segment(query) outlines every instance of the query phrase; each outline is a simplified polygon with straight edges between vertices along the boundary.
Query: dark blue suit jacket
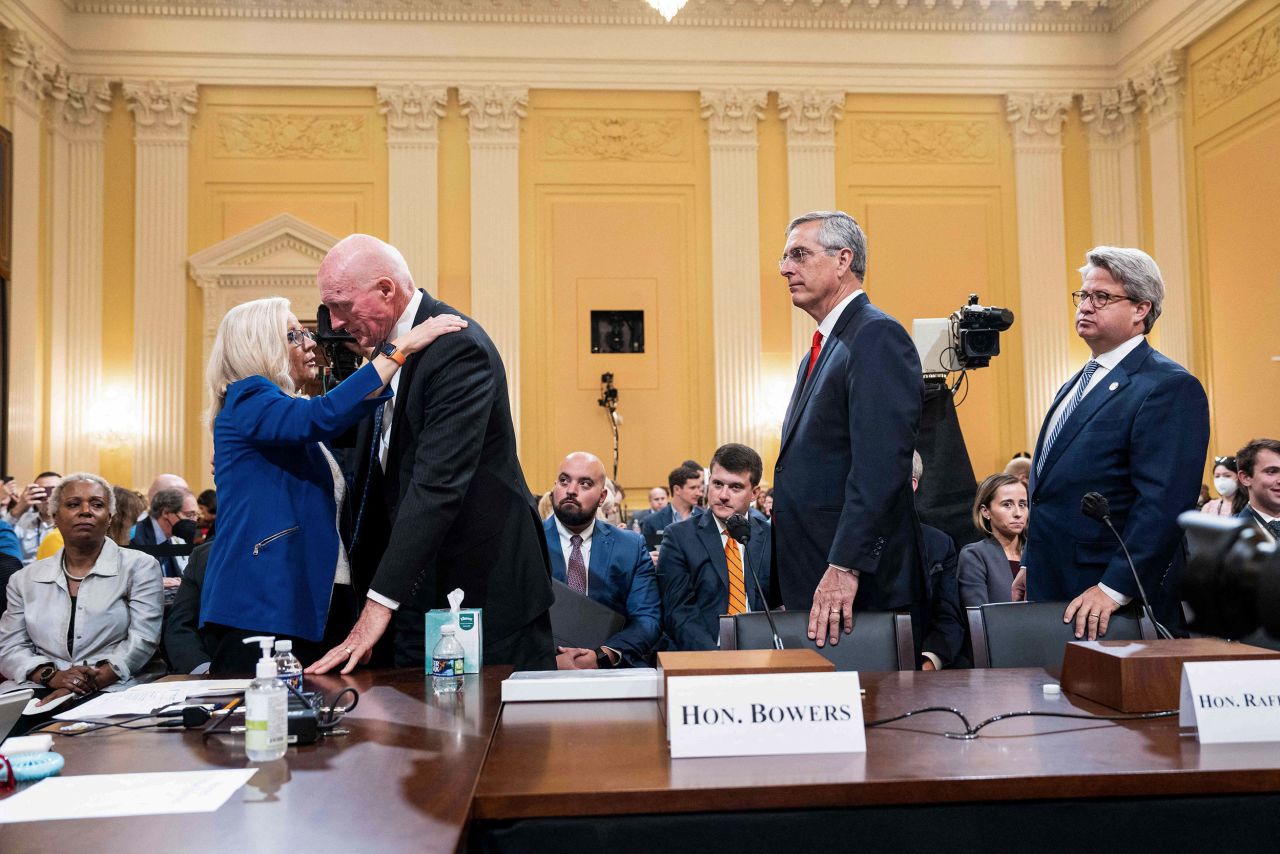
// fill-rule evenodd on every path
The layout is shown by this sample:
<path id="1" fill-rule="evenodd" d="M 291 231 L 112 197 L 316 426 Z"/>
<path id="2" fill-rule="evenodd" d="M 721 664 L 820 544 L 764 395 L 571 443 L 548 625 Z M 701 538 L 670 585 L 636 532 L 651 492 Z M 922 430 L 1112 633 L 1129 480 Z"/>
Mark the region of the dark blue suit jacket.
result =
<path id="1" fill-rule="evenodd" d="M 372 365 L 366 365 L 323 397 L 308 400 L 292 397 L 262 376 L 252 376 L 229 385 L 225 402 L 213 425 L 219 510 L 218 532 L 210 552 L 200 604 L 200 625 L 210 622 L 237 628 L 321 641 L 329 609 L 339 546 L 333 476 L 318 443 L 349 429 L 390 396 L 389 390 L 371 401 L 363 399 L 383 384 Z"/>
<path id="2" fill-rule="evenodd" d="M 944 531 L 922 524 L 925 576 L 929 604 L 922 629 L 918 631 L 917 645 L 920 649 L 938 655 L 943 667 L 950 667 L 961 663 L 966 627 L 959 596 L 957 553 L 954 540 Z"/>
<path id="3" fill-rule="evenodd" d="M 830 563 L 861 572 L 855 609 L 890 610 L 923 603 L 920 532 L 911 486 L 911 464 L 923 401 L 923 382 L 917 350 L 901 324 L 870 304 L 864 293 L 846 306 L 825 343 L 808 383 L 804 382 L 807 359 L 801 364 L 784 424 L 774 480 L 773 540 L 775 553 L 773 566 L 783 604 L 790 610 L 810 610 L 814 591 Z"/>
<path id="4" fill-rule="evenodd" d="M 653 564 L 642 538 L 634 532 L 623 530 L 607 522 L 596 520 L 591 540 L 587 591 L 590 598 L 626 616 L 628 621 L 622 630 L 605 641 L 603 645 L 618 651 L 628 666 L 648 666 L 660 638 L 661 608 Z M 566 565 L 554 515 L 544 521 L 543 525 L 554 579 L 567 584 Z"/>
<path id="5" fill-rule="evenodd" d="M 729 593 L 727 564 L 722 540 L 714 515 L 708 512 L 672 525 L 668 528 L 659 554 L 658 577 L 663 606 L 663 627 L 676 650 L 718 650 L 720 615 L 726 613 Z M 764 610 L 767 604 L 761 600 L 751 576 L 753 570 L 765 591 L 769 590 L 770 578 L 771 526 L 751 518 L 751 535 L 746 552 L 747 561 L 745 583 L 751 610 Z"/>
<path id="6" fill-rule="evenodd" d="M 656 548 L 665 529 L 676 523 L 673 505 L 669 503 L 660 510 L 649 514 L 642 520 L 640 531 L 647 545 Z M 702 508 L 695 506 L 691 509 L 690 518 L 696 517 L 702 512 Z"/>
<path id="7" fill-rule="evenodd" d="M 1029 486 L 1032 519 L 1022 560 L 1027 569 L 1028 599 L 1067 602 L 1099 582 L 1122 594 L 1137 597 L 1137 588 L 1118 542 L 1105 526 L 1084 516 L 1080 508 L 1082 495 L 1095 490 L 1108 499 L 1112 523 L 1123 536 L 1158 619 L 1177 623 L 1178 584 L 1185 553 L 1176 516 L 1195 507 L 1208 442 L 1209 418 L 1206 395 L 1199 381 L 1182 367 L 1143 342 L 1093 386 L 1067 420 L 1041 466 L 1035 462 Z M 1045 417 L 1033 460 L 1040 459 L 1050 417 Z M 1079 378 L 1079 372 L 1057 394 L 1049 416 Z"/>

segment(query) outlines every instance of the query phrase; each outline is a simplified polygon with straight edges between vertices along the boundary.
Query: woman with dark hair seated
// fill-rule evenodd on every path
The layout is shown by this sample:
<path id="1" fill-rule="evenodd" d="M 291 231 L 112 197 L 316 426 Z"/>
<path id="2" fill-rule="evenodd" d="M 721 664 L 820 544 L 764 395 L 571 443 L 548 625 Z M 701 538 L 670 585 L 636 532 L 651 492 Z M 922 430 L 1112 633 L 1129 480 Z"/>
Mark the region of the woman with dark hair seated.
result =
<path id="1" fill-rule="evenodd" d="M 1018 572 L 1022 552 L 1026 542 L 1029 510 L 1027 487 L 1016 475 L 1002 473 L 989 476 L 979 485 L 972 508 L 974 526 L 987 537 L 983 541 L 966 545 L 961 549 L 958 560 L 959 587 L 962 606 L 969 607 L 994 602 L 1012 601 L 1012 583 Z"/>
<path id="2" fill-rule="evenodd" d="M 106 535 L 116 505 L 111 486 L 96 474 L 80 473 L 63 478 L 50 497 L 54 523 L 63 536 L 64 546 L 51 557 L 33 562 L 11 578 L 7 588 L 8 607 L 0 621 L 0 674 L 8 680 L 1 688 L 36 687 L 46 703 L 67 695 L 84 696 L 118 682 L 129 682 L 150 660 L 157 647 L 161 626 L 162 600 L 161 575 L 157 560 L 140 552 L 121 548 Z"/>

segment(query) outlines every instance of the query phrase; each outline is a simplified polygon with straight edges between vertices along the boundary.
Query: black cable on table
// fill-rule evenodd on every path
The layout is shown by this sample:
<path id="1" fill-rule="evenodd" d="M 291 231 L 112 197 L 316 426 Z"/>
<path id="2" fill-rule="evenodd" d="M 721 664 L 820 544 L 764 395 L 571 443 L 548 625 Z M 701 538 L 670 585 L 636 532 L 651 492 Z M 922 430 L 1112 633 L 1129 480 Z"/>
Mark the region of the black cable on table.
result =
<path id="1" fill-rule="evenodd" d="M 1117 722 L 1147 720 L 1169 717 L 1178 714 L 1178 710 L 1166 710 L 1146 713 L 1115 715 L 1095 715 L 1083 713 L 1045 711 L 1022 711 L 1001 713 L 988 718 L 975 725 L 971 725 L 965 715 L 956 709 L 949 707 L 934 706 L 914 710 L 889 718 L 867 722 L 865 728 L 875 728 L 919 714 L 934 712 L 945 712 L 959 717 L 965 727 L 964 732 L 944 732 L 943 735 L 948 738 L 968 740 L 976 739 L 983 728 L 1003 720 L 1024 717 L 1047 717 L 1099 721 Z"/>

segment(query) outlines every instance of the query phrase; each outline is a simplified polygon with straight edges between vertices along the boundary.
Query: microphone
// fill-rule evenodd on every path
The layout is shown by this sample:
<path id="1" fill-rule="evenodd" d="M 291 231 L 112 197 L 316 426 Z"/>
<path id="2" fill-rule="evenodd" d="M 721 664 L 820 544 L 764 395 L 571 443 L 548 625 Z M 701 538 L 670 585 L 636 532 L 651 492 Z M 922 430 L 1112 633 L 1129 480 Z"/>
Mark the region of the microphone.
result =
<path id="1" fill-rule="evenodd" d="M 764 605 L 764 612 L 770 628 L 775 650 L 781 650 L 785 648 L 777 629 L 776 624 L 769 608 L 767 599 L 758 577 L 746 557 L 746 546 L 750 539 L 751 533 L 750 521 L 741 514 L 734 513 L 725 522 L 728 535 L 743 546 L 742 553 L 743 564 L 749 572 L 756 588 L 761 601 Z"/>
<path id="2" fill-rule="evenodd" d="M 1097 492 L 1089 492 L 1081 499 L 1081 512 L 1088 518 L 1106 525 L 1120 543 L 1138 590 L 1143 611 L 1156 629 L 1157 633 L 1167 639 L 1173 639 L 1171 633 L 1157 621 L 1144 588 L 1123 538 L 1112 523 L 1109 511 L 1109 503 L 1105 496 Z"/>
<path id="3" fill-rule="evenodd" d="M 190 706 L 177 710 L 173 710 L 160 713 L 157 717 L 174 718 L 180 717 L 182 720 L 170 720 L 159 723 L 156 727 L 165 728 L 174 728 L 181 727 L 187 729 L 192 729 L 200 727 L 207 723 L 212 717 L 211 711 L 203 706 Z"/>

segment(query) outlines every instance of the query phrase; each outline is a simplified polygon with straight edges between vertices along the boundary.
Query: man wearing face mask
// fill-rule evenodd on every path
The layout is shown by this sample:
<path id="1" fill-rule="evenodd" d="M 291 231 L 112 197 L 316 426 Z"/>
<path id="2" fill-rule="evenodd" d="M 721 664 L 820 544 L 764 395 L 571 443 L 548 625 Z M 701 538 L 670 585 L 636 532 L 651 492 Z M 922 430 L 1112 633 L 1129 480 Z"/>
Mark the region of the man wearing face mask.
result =
<path id="1" fill-rule="evenodd" d="M 165 545 L 185 545 L 193 540 L 197 529 L 196 522 L 198 511 L 196 498 L 191 492 L 174 489 L 162 489 L 153 496 L 147 519 L 137 525 L 130 545 L 146 551 L 146 547 Z M 182 574 L 187 562 L 187 556 L 159 555 L 159 559 L 163 572 L 165 589 L 176 588 L 181 584 Z"/>
<path id="2" fill-rule="evenodd" d="M 1219 456 L 1214 459 L 1213 479 L 1214 487 L 1220 497 L 1206 502 L 1200 510 L 1205 513 L 1218 516 L 1233 516 L 1239 514 L 1248 500 L 1247 494 L 1239 487 L 1237 462 L 1235 456 Z"/>

